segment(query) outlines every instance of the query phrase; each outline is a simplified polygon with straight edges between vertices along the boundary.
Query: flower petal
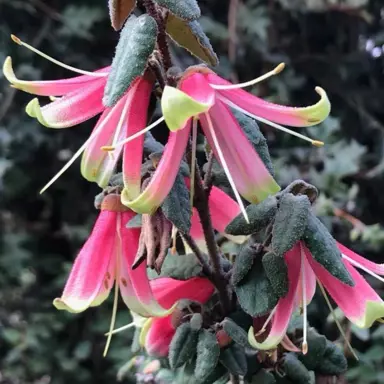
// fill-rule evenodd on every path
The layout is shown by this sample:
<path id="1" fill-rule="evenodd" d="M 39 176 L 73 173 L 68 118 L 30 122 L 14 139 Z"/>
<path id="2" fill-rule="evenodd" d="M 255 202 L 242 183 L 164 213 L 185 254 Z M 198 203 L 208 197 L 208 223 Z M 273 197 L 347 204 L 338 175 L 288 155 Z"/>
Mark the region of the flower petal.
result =
<path id="1" fill-rule="evenodd" d="M 113 285 L 115 276 L 114 249 L 116 242 L 116 213 L 108 211 L 102 211 L 99 216 L 96 222 L 93 230 L 89 238 L 82 248 L 75 261 L 61 297 L 54 300 L 53 305 L 60 310 L 65 310 L 75 313 L 81 312 L 91 306 L 95 306 L 101 304 L 107 297 Z"/>
<path id="2" fill-rule="evenodd" d="M 13 69 L 11 57 L 7 57 L 3 65 L 3 73 L 6 79 L 11 83 L 14 88 L 36 95 L 47 96 L 61 96 L 74 91 L 80 88 L 88 85 L 94 82 L 100 81 L 100 78 L 85 75 L 67 79 L 63 79 L 51 81 L 29 81 L 19 80 L 16 76 Z M 110 67 L 106 67 L 94 72 L 109 72 Z M 106 77 L 103 82 L 106 83 Z"/>
<path id="3" fill-rule="evenodd" d="M 222 102 L 217 101 L 214 106 L 210 109 L 209 114 L 219 143 L 230 172 L 241 195 L 249 201 L 256 204 L 269 196 L 278 192 L 280 188 L 268 171 L 261 159 L 247 138 L 233 115 L 228 108 Z M 209 127 L 209 123 L 205 115 L 201 115 L 200 119 L 204 133 L 216 157 L 219 162 L 219 157 L 212 138 Z"/>
<path id="4" fill-rule="evenodd" d="M 315 125 L 326 119 L 329 115 L 331 106 L 326 93 L 322 88 L 318 87 L 315 90 L 321 97 L 320 101 L 313 105 L 299 108 L 282 106 L 265 101 L 241 89 L 221 90 L 217 90 L 222 99 L 228 100 L 248 112 L 255 115 L 280 124 L 299 127 Z M 220 85 L 232 85 L 215 74 L 211 73 L 206 76 L 208 80 L 211 84 Z"/>
<path id="5" fill-rule="evenodd" d="M 145 339 L 145 348 L 148 354 L 159 357 L 167 357 L 169 350 L 169 346 L 175 333 L 175 330 L 172 324 L 171 320 L 171 316 L 166 316 L 166 317 L 154 319 L 149 329 Z"/>
<path id="6" fill-rule="evenodd" d="M 122 193 L 121 198 L 122 203 L 136 212 L 143 214 L 147 213 L 150 214 L 154 212 L 161 205 L 173 186 L 176 177 L 178 173 L 181 161 L 184 155 L 185 149 L 189 138 L 190 130 L 190 126 L 189 122 L 185 128 L 177 132 L 171 132 L 168 141 L 156 170 L 151 179 L 148 185 L 140 195 L 136 199 L 132 200 L 130 198 L 129 185 L 125 187 Z"/>
<path id="7" fill-rule="evenodd" d="M 74 126 L 91 118 L 103 111 L 105 108 L 102 103 L 102 99 L 105 83 L 105 79 L 100 79 L 93 82 L 88 85 L 66 95 L 50 103 L 41 108 L 37 98 L 33 99 L 26 107 L 26 111 L 29 116 L 36 118 L 44 126 L 52 128 L 64 128 Z"/>
<path id="8" fill-rule="evenodd" d="M 304 273 L 305 277 L 306 299 L 306 304 L 304 305 L 309 305 L 315 295 L 317 283 L 316 276 L 312 268 L 307 259 L 308 255 L 306 252 L 308 252 L 303 245 L 302 248 L 306 255 L 304 258 Z M 303 271 L 300 276 L 297 293 L 298 305 L 303 308 L 303 300 L 302 281 Z"/>
<path id="9" fill-rule="evenodd" d="M 377 320 L 384 317 L 384 303 L 378 295 L 354 267 L 350 263 L 343 259 L 344 264 L 351 275 L 355 283 L 353 287 L 344 284 L 339 280 L 334 277 L 323 267 L 311 257 L 308 257 L 308 260 L 318 278 L 328 292 L 339 307 L 344 313 L 347 318 L 357 326 L 361 328 L 368 328 Z"/>
<path id="10" fill-rule="evenodd" d="M 161 103 L 163 115 L 168 127 L 172 131 L 176 131 L 183 128 L 189 119 L 193 117 L 197 117 L 200 114 L 208 111 L 215 101 L 215 92 L 209 85 L 204 75 L 199 73 L 195 73 L 182 80 L 179 85 L 180 89 L 172 87 L 166 86 L 163 92 Z"/>
<path id="11" fill-rule="evenodd" d="M 143 316 L 151 316 L 162 317 L 167 315 L 172 312 L 173 308 L 169 310 L 164 308 L 159 304 L 154 296 L 147 274 L 146 263 L 141 263 L 138 267 L 133 270 L 132 266 L 135 260 L 138 248 L 140 235 L 140 230 L 136 229 L 126 228 L 126 224 L 136 215 L 131 211 L 121 212 L 119 218 L 119 233 L 121 244 L 121 252 L 119 274 L 119 283 L 123 299 L 127 306 L 133 311 Z"/>
<path id="12" fill-rule="evenodd" d="M 300 263 L 300 250 L 299 245 L 295 245 L 290 251 L 285 254 L 285 258 L 288 268 L 289 286 L 289 290 L 287 295 L 279 300 L 271 324 L 271 328 L 267 338 L 262 342 L 258 342 L 255 337 L 253 327 L 250 328 L 248 334 L 248 338 L 250 345 L 256 349 L 267 350 L 275 348 L 283 339 L 287 330 L 291 316 L 295 308 L 295 297 L 296 297 L 301 268 Z"/>

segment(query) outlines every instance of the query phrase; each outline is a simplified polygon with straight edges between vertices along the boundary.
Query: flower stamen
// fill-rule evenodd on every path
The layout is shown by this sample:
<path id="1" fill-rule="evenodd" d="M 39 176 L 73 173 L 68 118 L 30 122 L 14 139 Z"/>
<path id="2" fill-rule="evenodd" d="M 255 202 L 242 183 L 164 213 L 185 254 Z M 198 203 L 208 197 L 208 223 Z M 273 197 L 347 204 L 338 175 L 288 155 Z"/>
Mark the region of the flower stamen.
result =
<path id="1" fill-rule="evenodd" d="M 256 336 L 258 336 L 264 333 L 265 332 L 268 325 L 271 321 L 277 309 L 277 305 L 271 312 L 268 317 L 267 319 L 260 330 L 257 332 Z"/>
<path id="2" fill-rule="evenodd" d="M 370 275 L 382 282 L 384 282 L 384 278 L 380 276 L 375 273 L 351 258 L 346 255 L 342 254 L 342 257 L 345 259 L 353 265 L 369 274 Z"/>
<path id="3" fill-rule="evenodd" d="M 249 218 L 240 195 L 237 189 L 234 181 L 231 175 L 227 164 L 217 138 L 211 119 L 208 113 L 205 113 L 206 118 L 208 123 L 209 130 L 211 135 L 223 168 L 226 175 L 234 193 L 237 201 L 239 205 L 245 219 L 248 224 L 249 222 Z"/>
<path id="4" fill-rule="evenodd" d="M 21 46 L 25 47 L 35 53 L 52 62 L 57 65 L 76 73 L 78 73 L 84 75 L 95 77 L 107 77 L 109 73 L 105 72 L 91 72 L 79 69 L 63 63 L 58 60 L 55 59 L 39 50 L 24 42 L 13 34 L 11 34 L 11 39 L 17 44 Z"/>
<path id="5" fill-rule="evenodd" d="M 108 336 L 103 354 L 103 357 L 106 357 L 107 354 L 109 349 L 112 337 L 112 335 L 117 332 L 112 331 L 115 325 L 117 312 L 118 297 L 119 291 L 119 285 L 116 279 L 115 283 L 114 300 L 112 312 L 110 327 L 110 329 L 108 333 Z"/>
<path id="6" fill-rule="evenodd" d="M 220 85 L 210 84 L 211 87 L 217 90 L 229 90 L 242 88 L 254 85 L 255 84 L 259 83 L 269 78 L 278 74 L 283 71 L 285 67 L 285 63 L 281 63 L 277 66 L 271 71 L 255 79 L 251 80 L 247 82 L 237 84 L 225 85 Z"/>
<path id="7" fill-rule="evenodd" d="M 191 159 L 191 167 L 190 188 L 190 202 L 191 208 L 193 207 L 194 199 L 195 185 L 196 163 L 197 138 L 197 119 L 193 117 L 192 130 L 192 147 L 191 152 L 192 150 Z"/>
<path id="8" fill-rule="evenodd" d="M 305 264 L 305 255 L 301 246 L 301 284 L 303 308 L 303 335 L 302 352 L 304 355 L 308 353 L 308 344 L 307 339 L 308 331 L 307 310 L 307 298 L 306 285 Z"/>
<path id="9" fill-rule="evenodd" d="M 119 328 L 113 330 L 104 334 L 106 336 L 113 335 L 121 332 L 131 328 L 135 326 L 135 322 L 133 322 Z"/>

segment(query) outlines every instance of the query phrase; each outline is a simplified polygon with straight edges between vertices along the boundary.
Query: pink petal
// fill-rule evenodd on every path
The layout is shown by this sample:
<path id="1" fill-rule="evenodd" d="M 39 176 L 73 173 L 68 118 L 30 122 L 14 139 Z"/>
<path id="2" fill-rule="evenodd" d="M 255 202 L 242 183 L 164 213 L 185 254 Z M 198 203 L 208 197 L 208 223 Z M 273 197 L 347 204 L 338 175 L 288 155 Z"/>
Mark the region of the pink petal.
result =
<path id="1" fill-rule="evenodd" d="M 179 88 L 188 95 L 195 100 L 200 103 L 212 106 L 215 102 L 215 91 L 209 84 L 205 75 L 196 72 L 182 79 L 179 84 Z"/>
<path id="2" fill-rule="evenodd" d="M 250 328 L 248 335 L 251 346 L 257 349 L 266 350 L 275 348 L 283 339 L 285 335 L 293 312 L 295 308 L 295 301 L 300 274 L 301 267 L 300 262 L 300 247 L 298 244 L 285 254 L 285 259 L 288 267 L 289 287 L 288 293 L 284 298 L 280 299 L 277 305 L 276 310 L 271 323 L 271 328 L 267 338 L 262 342 L 258 342 L 255 337 L 253 327 Z"/>
<path id="3" fill-rule="evenodd" d="M 351 250 L 340 243 L 337 243 L 338 247 L 342 254 L 346 255 L 347 256 L 364 267 L 373 272 L 379 275 L 384 275 L 384 264 L 378 264 L 371 261 L 359 255 Z"/>
<path id="4" fill-rule="evenodd" d="M 170 308 L 180 300 L 185 299 L 202 303 L 205 303 L 212 295 L 214 291 L 214 286 L 207 278 L 195 277 L 188 280 L 183 281 L 170 278 L 160 278 L 152 280 L 150 282 L 154 295 L 162 307 Z"/>
<path id="5" fill-rule="evenodd" d="M 315 295 L 317 283 L 316 276 L 312 268 L 307 259 L 309 257 L 313 257 L 309 253 L 307 248 L 301 244 L 302 249 L 306 256 L 304 259 L 304 273 L 305 277 L 306 297 L 306 304 L 304 305 L 309 305 Z M 298 305 L 303 308 L 303 299 L 302 278 L 302 274 L 300 274 L 300 278 L 297 291 Z"/>
<path id="6" fill-rule="evenodd" d="M 100 79 L 93 82 L 88 85 L 66 95 L 50 103 L 41 108 L 37 99 L 34 99 L 27 105 L 26 110 L 29 115 L 36 118 L 43 125 L 52 128 L 64 128 L 73 126 L 81 123 L 93 117 L 102 112 L 105 108 L 102 103 L 102 98 L 104 91 L 105 83 L 106 79 Z"/>
<path id="7" fill-rule="evenodd" d="M 152 324 L 147 334 L 145 341 L 145 347 L 148 354 L 153 355 L 159 357 L 167 357 L 169 350 L 169 346 L 175 333 L 175 330 L 172 324 L 171 320 L 171 316 L 165 316 L 167 317 L 153 319 Z"/>
<path id="8" fill-rule="evenodd" d="M 249 141 L 233 115 L 228 108 L 222 102 L 217 101 L 214 106 L 210 109 L 209 114 L 220 146 L 232 177 L 241 195 L 249 201 L 255 203 L 262 201 L 270 195 L 277 193 L 280 189 Z M 204 133 L 216 157 L 219 162 L 219 157 L 210 132 L 208 121 L 205 115 L 201 115 L 200 119 Z"/>
<path id="9" fill-rule="evenodd" d="M 382 300 L 366 281 L 349 262 L 343 260 L 346 267 L 355 283 L 354 287 L 349 286 L 332 276 L 328 271 L 311 257 L 308 260 L 319 280 L 348 319 L 359 327 L 364 328 L 368 328 L 378 319 L 384 316 L 384 304 Z"/>
<path id="10" fill-rule="evenodd" d="M 220 96 L 238 106 L 244 110 L 252 114 L 269 120 L 281 124 L 300 127 L 305 126 L 309 126 L 320 123 L 322 121 L 329 115 L 330 109 L 330 104 L 325 95 L 322 95 L 322 100 L 317 104 L 307 107 L 298 108 L 294 107 L 290 107 L 274 104 L 261 99 L 252 94 L 241 89 L 233 89 L 229 90 L 217 90 Z M 208 74 L 207 76 L 209 83 L 217 85 L 230 85 L 232 84 L 214 74 Z"/>
<path id="11" fill-rule="evenodd" d="M 155 172 L 152 177 L 148 185 L 145 189 L 136 199 L 132 200 L 130 198 L 130 193 L 128 189 L 124 187 L 121 197 L 123 204 L 135 211 L 135 212 L 144 214 L 145 213 L 151 214 L 162 204 L 172 188 L 180 167 L 180 164 L 184 155 L 190 132 L 190 124 L 188 121 L 188 125 L 184 128 L 176 132 L 171 132 L 163 154 Z"/>
<path id="12" fill-rule="evenodd" d="M 61 297 L 54 300 L 54 304 L 57 309 L 64 310 L 75 313 L 84 311 L 88 307 L 101 304 L 107 297 L 113 285 L 115 276 L 114 249 L 116 242 L 116 213 L 108 211 L 102 211 L 97 220 L 90 236 L 78 255 L 75 261 Z"/>

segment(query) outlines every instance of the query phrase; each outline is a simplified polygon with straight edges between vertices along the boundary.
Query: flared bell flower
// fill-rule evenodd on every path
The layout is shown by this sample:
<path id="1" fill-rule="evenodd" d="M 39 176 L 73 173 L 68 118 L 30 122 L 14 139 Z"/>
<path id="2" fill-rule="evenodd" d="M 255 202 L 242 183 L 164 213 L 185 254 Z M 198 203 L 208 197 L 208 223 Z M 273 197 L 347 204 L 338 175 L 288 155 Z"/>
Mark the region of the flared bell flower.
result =
<path id="1" fill-rule="evenodd" d="M 280 299 L 263 326 L 262 331 L 269 329 L 268 336 L 261 342 L 257 340 L 253 327 L 251 327 L 248 334 L 250 344 L 255 348 L 265 350 L 274 349 L 280 342 L 286 333 L 291 316 L 295 310 L 301 308 L 303 315 L 303 340 L 302 349 L 304 354 L 308 351 L 307 336 L 307 306 L 311 301 L 315 293 L 317 282 L 324 293 L 328 303 L 325 289 L 348 319 L 359 328 L 368 328 L 376 321 L 384 317 L 384 302 L 363 277 L 356 269 L 357 267 L 383 282 L 384 265 L 374 263 L 358 255 L 344 246 L 338 243 L 338 247 L 342 255 L 342 261 L 354 282 L 353 286 L 344 283 L 332 275 L 319 263 L 313 257 L 304 243 L 300 241 L 289 251 L 285 255 L 285 260 L 288 268 L 289 290 L 286 296 Z"/>

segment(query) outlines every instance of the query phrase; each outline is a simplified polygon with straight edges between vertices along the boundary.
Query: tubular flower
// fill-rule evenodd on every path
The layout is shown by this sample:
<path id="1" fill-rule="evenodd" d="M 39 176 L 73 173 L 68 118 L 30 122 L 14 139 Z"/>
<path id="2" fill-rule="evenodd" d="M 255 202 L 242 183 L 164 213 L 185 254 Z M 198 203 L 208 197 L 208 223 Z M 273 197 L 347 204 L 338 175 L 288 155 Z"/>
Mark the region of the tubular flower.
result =
<path id="1" fill-rule="evenodd" d="M 214 292 L 214 286 L 207 278 L 196 277 L 185 281 L 176 280 L 171 278 L 161 278 L 153 280 L 150 283 L 156 300 L 165 308 L 172 308 L 179 301 L 185 299 L 205 304 Z M 142 329 L 140 340 L 150 355 L 154 355 L 160 357 L 168 356 L 169 346 L 180 320 L 180 314 L 176 309 L 172 314 L 161 318 L 150 318 Z"/>
<path id="2" fill-rule="evenodd" d="M 303 353 L 307 352 L 307 312 L 306 308 L 313 298 L 316 287 L 316 282 L 320 283 L 320 288 L 325 288 L 348 319 L 357 326 L 361 328 L 369 328 L 375 321 L 384 317 L 384 302 L 355 268 L 356 267 L 383 281 L 384 269 L 383 264 L 376 264 L 358 255 L 339 243 L 338 247 L 342 255 L 342 260 L 344 265 L 354 281 L 354 286 L 347 285 L 333 276 L 320 264 L 315 260 L 303 242 L 298 242 L 290 251 L 285 254 L 285 260 L 288 268 L 289 286 L 288 294 L 280 300 L 275 308 L 271 313 L 261 330 L 271 329 L 263 342 L 259 342 L 251 326 L 249 333 L 249 342 L 254 348 L 266 350 L 272 349 L 278 345 L 286 333 L 291 315 L 298 307 L 302 308 L 304 321 L 303 332 Z"/>
<path id="3" fill-rule="evenodd" d="M 133 270 L 131 266 L 134 262 L 138 247 L 140 233 L 139 229 L 126 228 L 126 224 L 136 214 L 121 204 L 119 195 L 112 194 L 105 197 L 102 203 L 101 211 L 91 235 L 76 258 L 65 287 L 61 298 L 54 299 L 54 305 L 58 309 L 76 313 L 81 312 L 92 306 L 98 306 L 107 298 L 112 287 L 115 282 L 115 312 L 119 290 L 126 305 L 133 311 L 143 316 L 164 316 L 169 312 L 156 301 L 148 280 L 145 263 Z"/>

